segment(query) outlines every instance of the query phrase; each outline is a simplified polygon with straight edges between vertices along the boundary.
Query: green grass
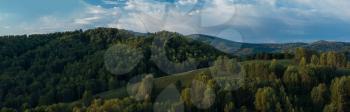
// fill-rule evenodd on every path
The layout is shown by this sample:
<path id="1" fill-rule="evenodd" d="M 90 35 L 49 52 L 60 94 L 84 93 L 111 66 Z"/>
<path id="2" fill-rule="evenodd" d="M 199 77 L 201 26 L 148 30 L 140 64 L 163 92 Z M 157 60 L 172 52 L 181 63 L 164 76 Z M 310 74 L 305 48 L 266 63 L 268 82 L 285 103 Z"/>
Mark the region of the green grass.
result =
<path id="1" fill-rule="evenodd" d="M 209 71 L 209 68 L 202 68 L 204 69 L 200 69 L 191 71 L 188 72 L 171 75 L 158 78 L 155 79 L 154 83 L 155 91 L 160 91 L 168 86 L 172 84 L 174 84 L 178 81 L 182 81 L 180 82 L 185 86 L 190 86 L 191 83 L 193 78 L 200 73 Z M 98 98 L 109 99 L 126 97 L 129 95 L 126 87 L 123 87 L 118 89 L 112 90 L 95 95 L 94 97 Z"/>
<path id="2" fill-rule="evenodd" d="M 120 98 L 127 97 L 129 95 L 127 91 L 127 88 L 126 87 L 122 87 L 122 88 L 112 90 L 98 94 L 93 97 L 98 98 L 107 99 Z"/>
<path id="3" fill-rule="evenodd" d="M 155 88 L 159 89 L 163 89 L 167 87 L 167 86 L 171 84 L 175 84 L 177 81 L 181 81 L 182 85 L 185 86 L 190 86 L 191 83 L 193 78 L 197 75 L 203 72 L 208 72 L 210 71 L 209 68 L 202 68 L 204 69 L 199 69 L 183 73 L 176 74 L 163 77 L 162 77 L 155 79 Z"/>
<path id="4" fill-rule="evenodd" d="M 285 60 L 277 60 L 277 63 L 283 65 L 296 65 L 296 64 L 293 60 L 287 59 L 283 59 Z M 251 61 L 245 61 L 240 63 L 242 64 L 257 63 L 257 62 L 262 63 L 271 63 L 271 60 L 249 60 Z"/>

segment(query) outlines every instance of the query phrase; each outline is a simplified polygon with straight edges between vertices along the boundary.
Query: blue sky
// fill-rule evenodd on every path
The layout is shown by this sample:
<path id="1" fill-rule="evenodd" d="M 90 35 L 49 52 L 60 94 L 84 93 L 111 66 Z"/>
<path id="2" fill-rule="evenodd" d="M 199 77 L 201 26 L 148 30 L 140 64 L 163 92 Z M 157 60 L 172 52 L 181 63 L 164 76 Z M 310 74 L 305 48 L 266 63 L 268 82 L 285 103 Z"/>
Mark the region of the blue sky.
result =
<path id="1" fill-rule="evenodd" d="M 82 29 L 89 29 L 99 27 L 106 27 L 121 28 L 141 32 L 156 32 L 162 30 L 174 31 L 186 34 L 207 34 L 231 40 L 245 42 L 263 42 L 267 43 L 274 42 L 311 42 L 319 40 L 344 41 L 350 41 L 350 13 L 348 13 L 350 4 L 350 0 L 0 0 L 0 35 L 10 35 L 25 34 L 44 33 Z"/>

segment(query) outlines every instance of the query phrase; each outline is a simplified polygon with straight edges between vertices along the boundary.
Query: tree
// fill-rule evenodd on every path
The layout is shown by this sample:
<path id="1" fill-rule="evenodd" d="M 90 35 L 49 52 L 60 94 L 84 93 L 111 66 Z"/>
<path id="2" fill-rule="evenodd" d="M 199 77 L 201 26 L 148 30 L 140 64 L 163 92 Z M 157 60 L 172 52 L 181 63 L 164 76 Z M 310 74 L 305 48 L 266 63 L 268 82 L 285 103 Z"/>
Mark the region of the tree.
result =
<path id="1" fill-rule="evenodd" d="M 283 81 L 286 85 L 289 91 L 292 91 L 299 90 L 300 86 L 301 78 L 297 67 L 291 66 L 289 66 L 285 72 L 285 73 L 283 77 Z"/>
<path id="2" fill-rule="evenodd" d="M 307 63 L 305 57 L 303 57 L 300 61 L 299 65 L 302 67 L 306 67 Z"/>
<path id="3" fill-rule="evenodd" d="M 299 61 L 304 57 L 306 57 L 306 52 L 304 48 L 296 48 L 295 53 L 295 59 L 297 62 L 301 62 Z"/>
<path id="4" fill-rule="evenodd" d="M 328 97 L 327 88 L 325 84 L 319 84 L 318 86 L 313 88 L 311 92 L 311 98 L 313 103 L 315 107 L 315 109 L 321 109 L 326 104 L 328 100 Z M 319 111 L 321 110 L 317 110 Z"/>
<path id="5" fill-rule="evenodd" d="M 233 102 L 229 102 L 229 103 L 225 105 L 224 112 L 233 112 L 235 108 L 235 106 Z"/>
<path id="6" fill-rule="evenodd" d="M 331 92 L 331 103 L 325 109 L 331 110 L 335 110 L 339 112 L 350 110 L 350 77 L 348 76 L 349 77 L 345 77 L 337 78 L 333 80 L 330 88 Z M 331 108 L 332 107 L 334 108 Z"/>
<path id="7" fill-rule="evenodd" d="M 288 92 L 298 93 L 299 94 L 303 94 L 308 93 L 309 89 L 311 89 L 313 86 L 315 81 L 314 78 L 314 72 L 311 68 L 306 66 L 307 67 L 301 67 L 289 66 L 285 72 L 284 76 L 283 77 L 283 81 L 286 85 Z"/>
<path id="8" fill-rule="evenodd" d="M 296 62 L 300 62 L 301 59 L 304 58 L 306 59 L 306 62 L 310 62 L 311 55 L 315 52 L 304 48 L 296 48 L 295 53 L 295 60 Z"/>
<path id="9" fill-rule="evenodd" d="M 146 100 L 146 101 L 150 100 L 152 93 L 153 89 L 154 79 L 153 75 L 146 75 L 144 79 L 143 78 L 140 84 L 139 84 L 137 92 L 135 98 L 136 96 L 136 99 L 140 101 L 141 100 Z"/>
<path id="10" fill-rule="evenodd" d="M 270 69 L 272 74 L 275 74 L 278 78 L 279 76 L 279 78 L 283 76 L 285 68 L 283 65 L 279 64 L 278 64 L 276 59 L 273 59 L 271 63 L 270 64 L 269 69 Z"/>
<path id="11" fill-rule="evenodd" d="M 199 108 L 207 108 L 211 107 L 214 103 L 215 102 L 216 92 L 213 87 L 207 87 L 205 91 L 204 92 L 204 96 L 201 103 Z"/>
<path id="12" fill-rule="evenodd" d="M 273 88 L 269 87 L 264 87 L 266 88 L 259 88 L 255 95 L 255 100 L 254 102 L 256 110 L 263 112 L 265 112 L 274 111 L 275 109 L 275 105 L 276 105 L 278 101 L 276 100 L 278 99 L 276 94 Z"/>
<path id="13" fill-rule="evenodd" d="M 327 55 L 327 65 L 334 67 L 338 66 L 337 65 L 337 57 L 335 52 L 328 52 Z"/>
<path id="14" fill-rule="evenodd" d="M 347 63 L 347 59 L 344 53 L 337 53 L 336 57 L 337 63 L 337 67 L 346 67 Z"/>
<path id="15" fill-rule="evenodd" d="M 217 76 L 222 76 L 233 75 L 237 75 L 240 71 L 239 63 L 238 63 L 236 59 L 230 59 L 226 56 L 219 56 L 215 62 L 214 63 L 213 67 L 211 68 L 212 74 L 212 75 Z"/>
<path id="16" fill-rule="evenodd" d="M 93 99 L 93 97 L 91 91 L 85 91 L 82 97 L 82 101 L 84 106 L 89 106 L 91 102 Z"/>
<path id="17" fill-rule="evenodd" d="M 239 111 L 242 112 L 248 112 L 248 110 L 247 106 L 244 106 L 244 105 L 240 107 Z"/>
<path id="18" fill-rule="evenodd" d="M 311 64 L 315 66 L 319 65 L 320 64 L 319 59 L 317 55 L 313 55 L 311 59 Z"/>
<path id="19" fill-rule="evenodd" d="M 190 88 L 186 88 L 182 90 L 181 95 L 181 99 L 187 107 L 191 107 L 192 104 L 191 99 L 191 95 Z"/>
<path id="20" fill-rule="evenodd" d="M 283 112 L 283 110 L 282 105 L 278 102 L 275 107 L 276 107 L 275 112 Z"/>
<path id="21" fill-rule="evenodd" d="M 110 78 L 108 84 L 108 89 L 111 90 L 119 88 L 118 87 L 118 83 L 114 78 Z"/>
<path id="22" fill-rule="evenodd" d="M 326 53 L 322 53 L 320 57 L 320 64 L 324 66 L 327 65 L 327 54 Z"/>
<path id="23" fill-rule="evenodd" d="M 191 98 L 192 104 L 201 109 L 207 109 L 211 107 L 215 100 L 216 92 L 217 92 L 216 83 L 209 74 L 211 74 L 207 72 L 201 72 L 200 74 L 196 75 L 196 76 L 192 82 L 191 87 Z"/>

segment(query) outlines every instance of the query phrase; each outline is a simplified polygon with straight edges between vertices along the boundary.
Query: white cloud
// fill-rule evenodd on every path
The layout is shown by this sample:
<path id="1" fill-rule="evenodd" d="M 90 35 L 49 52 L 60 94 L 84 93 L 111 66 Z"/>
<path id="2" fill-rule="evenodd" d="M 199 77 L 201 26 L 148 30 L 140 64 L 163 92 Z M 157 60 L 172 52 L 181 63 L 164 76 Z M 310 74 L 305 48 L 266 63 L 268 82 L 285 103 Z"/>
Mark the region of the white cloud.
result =
<path id="1" fill-rule="evenodd" d="M 320 24 L 331 23 L 330 18 L 334 20 L 341 20 L 350 23 L 350 13 L 348 13 L 350 4 L 350 0 L 248 0 L 178 0 L 174 3 L 170 3 L 160 2 L 156 0 L 127 0 L 123 2 L 123 6 L 119 6 L 118 0 L 101 0 L 106 4 L 118 6 L 114 8 L 92 5 L 85 3 L 83 9 L 67 13 L 66 17 L 62 17 L 55 15 L 44 15 L 33 22 L 25 22 L 13 27 L 18 28 L 16 32 L 24 33 L 54 31 L 71 30 L 82 28 L 92 28 L 100 26 L 105 27 L 113 27 L 127 29 L 142 32 L 154 32 L 162 30 L 167 30 L 174 31 L 186 34 L 198 33 L 202 33 L 214 35 L 220 35 L 223 30 L 230 29 L 237 29 L 237 32 L 241 32 L 245 35 L 249 35 L 258 36 L 267 40 L 271 38 L 277 38 L 275 33 L 282 33 L 294 35 L 303 35 L 308 34 L 307 29 L 316 24 Z M 0 23 L 5 20 L 2 13 L 0 16 Z"/>
<path id="2" fill-rule="evenodd" d="M 347 12 L 350 10 L 350 1 L 348 0 L 295 0 L 291 3 L 306 7 L 315 11 L 318 16 L 321 16 L 333 18 L 337 18 L 350 22 L 350 13 Z"/>
<path id="3" fill-rule="evenodd" d="M 144 0 L 142 1 L 131 0 L 126 3 L 125 11 L 127 11 L 125 15 L 114 25 L 109 25 L 112 26 L 139 31 L 154 32 L 162 30 L 166 30 L 175 31 L 186 34 L 199 33 L 204 33 L 205 28 L 213 26 L 220 25 L 230 24 L 231 20 L 234 15 L 235 7 L 231 6 L 231 3 L 225 0 L 215 0 L 212 2 L 205 3 L 203 7 L 197 9 L 197 0 L 179 1 L 178 0 L 179 4 L 185 5 L 187 6 L 181 6 L 174 4 L 177 6 L 169 6 L 168 4 L 157 2 L 148 2 Z M 195 9 L 197 10 L 191 10 Z"/>
<path id="4" fill-rule="evenodd" d="M 199 1 L 197 0 L 178 0 L 178 3 L 181 5 L 186 5 L 195 4 Z"/>
<path id="5" fill-rule="evenodd" d="M 80 18 L 75 20 L 75 23 L 80 24 L 86 24 L 84 25 L 89 24 L 90 24 L 102 18 L 98 16 L 94 16 L 92 17 Z"/>

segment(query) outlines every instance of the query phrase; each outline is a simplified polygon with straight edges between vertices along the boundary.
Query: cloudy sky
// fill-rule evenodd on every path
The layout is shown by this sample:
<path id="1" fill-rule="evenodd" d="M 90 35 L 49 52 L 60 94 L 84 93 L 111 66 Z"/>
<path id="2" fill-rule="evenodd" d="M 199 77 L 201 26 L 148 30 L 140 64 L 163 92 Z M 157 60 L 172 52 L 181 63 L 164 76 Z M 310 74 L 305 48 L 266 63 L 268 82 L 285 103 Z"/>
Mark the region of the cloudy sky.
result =
<path id="1" fill-rule="evenodd" d="M 23 34 L 44 33 L 82 29 L 89 29 L 99 27 L 109 27 L 126 29 L 141 32 L 156 32 L 162 30 L 175 31 L 184 34 L 207 34 L 231 40 L 245 42 L 269 42 L 311 42 L 319 40 L 346 41 L 350 41 L 350 0 L 0 0 L 0 35 L 12 35 Z"/>

